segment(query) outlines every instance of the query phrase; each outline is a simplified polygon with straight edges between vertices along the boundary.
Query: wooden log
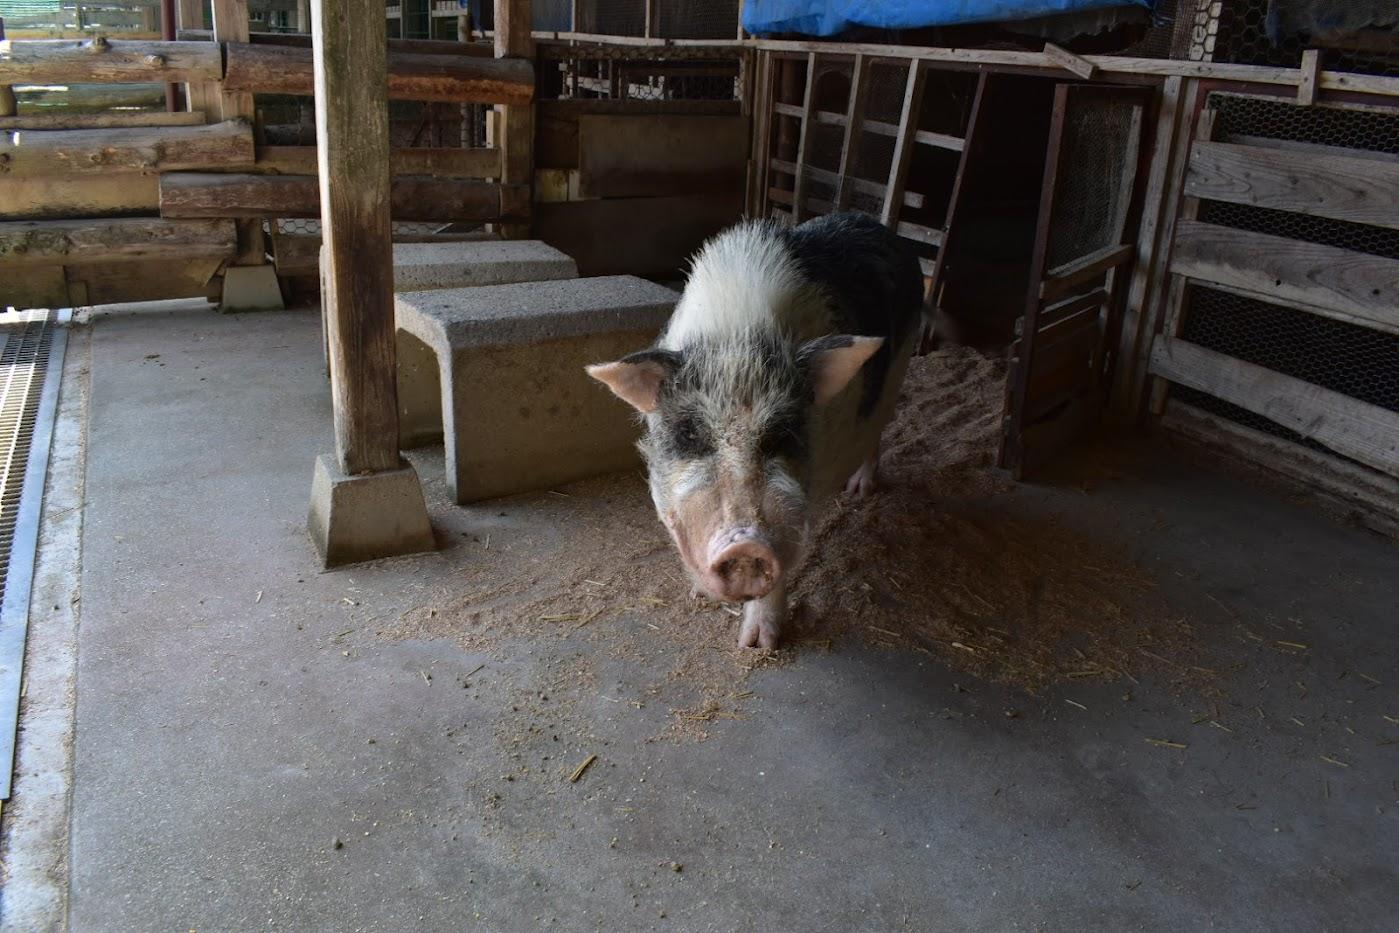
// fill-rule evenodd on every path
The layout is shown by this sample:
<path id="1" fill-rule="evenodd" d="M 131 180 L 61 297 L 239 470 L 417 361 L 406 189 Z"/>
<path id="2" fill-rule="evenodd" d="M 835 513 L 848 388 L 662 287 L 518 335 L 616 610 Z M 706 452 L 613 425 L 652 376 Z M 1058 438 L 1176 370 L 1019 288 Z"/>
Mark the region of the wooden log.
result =
<path id="1" fill-rule="evenodd" d="M 1195 281 L 1244 292 L 1264 301 L 1283 304 L 1391 333 L 1399 333 L 1399 261 L 1371 254 L 1192 221 L 1178 222 L 1170 271 Z"/>
<path id="2" fill-rule="evenodd" d="M 500 150 L 492 148 L 413 148 L 409 149 L 393 149 L 390 154 L 391 171 L 395 175 L 421 175 L 484 179 L 500 177 Z M 294 175 L 315 175 L 318 171 L 318 156 L 315 146 L 262 146 L 257 148 L 257 160 L 251 171 L 258 173 Z"/>
<path id="3" fill-rule="evenodd" d="M 1192 148 L 1186 190 L 1188 196 L 1244 204 L 1399 229 L 1399 164 L 1365 157 L 1361 152 L 1352 157 L 1316 154 L 1279 148 L 1258 148 L 1227 143 L 1199 142 Z"/>
<path id="4" fill-rule="evenodd" d="M 5 83 L 0 83 L 0 118 L 12 118 L 17 112 L 17 100 L 11 86 Z M 0 41 L 4 41 L 6 37 L 4 17 L 0 15 Z"/>
<path id="5" fill-rule="evenodd" d="M 390 52 L 412 52 L 430 54 L 443 54 L 490 58 L 495 54 L 493 44 L 489 41 L 458 42 L 454 40 L 436 39 L 407 39 L 387 38 L 387 46 Z M 248 39 L 252 44 L 310 49 L 312 45 L 310 33 L 277 33 L 252 31 Z M 211 30 L 182 28 L 177 37 L 183 41 L 209 41 L 213 38 Z"/>
<path id="6" fill-rule="evenodd" d="M 149 128 L 126 128 L 58 131 L 20 131 L 0 135 L 0 176 L 7 173 L 15 177 L 34 177 L 61 174 L 85 174 L 170 171 L 218 166 L 250 165 L 254 158 L 252 131 L 248 121 L 237 120 L 204 126 Z"/>
<path id="7" fill-rule="evenodd" d="M 109 175 L 56 176 L 19 179 L 0 177 L 0 216 L 7 220 L 146 215 L 158 214 L 158 175 L 118 173 Z"/>
<path id="8" fill-rule="evenodd" d="M 384 91 L 388 75 L 384 10 L 373 0 L 313 0 L 314 77 L 322 232 L 325 256 L 321 275 L 323 312 L 326 323 L 337 452 L 341 468 L 347 476 L 399 468 L 395 340 L 393 303 L 388 110 Z"/>
<path id="9" fill-rule="evenodd" d="M 193 257 L 231 257 L 237 247 L 234 223 L 226 220 L 169 220 L 161 218 L 118 218 L 104 220 L 16 221 L 0 223 L 0 265 L 15 266 L 71 264 L 150 260 L 175 260 Z"/>
<path id="10" fill-rule="evenodd" d="M 322 215 L 318 176 L 229 173 L 167 173 L 160 176 L 160 207 L 162 216 L 172 218 L 207 217 L 262 218 L 314 218 Z M 391 182 L 389 206 L 394 220 L 452 222 L 497 222 L 508 216 L 518 216 L 521 196 L 527 197 L 528 187 L 462 179 L 444 179 L 419 176 L 399 176 Z"/>
<path id="11" fill-rule="evenodd" d="M 1153 346 L 1151 369 L 1158 376 L 1224 400 L 1269 419 L 1336 452 L 1392 476 L 1399 476 L 1399 413 L 1345 395 L 1196 345 L 1177 338 L 1158 337 Z"/>
<path id="12" fill-rule="evenodd" d="M 217 81 L 222 77 L 223 66 L 220 48 L 214 44 L 183 43 L 176 41 L 122 41 L 99 37 L 91 40 L 0 40 L 0 84 L 110 84 L 200 81 Z"/>
<path id="13" fill-rule="evenodd" d="M 203 125 L 206 119 L 202 112 L 151 112 L 112 112 L 88 114 L 77 113 L 47 114 L 29 114 L 18 116 L 0 117 L 0 130 L 67 130 L 142 127 L 167 127 Z"/>
<path id="14" fill-rule="evenodd" d="M 531 63 L 523 58 L 489 59 L 456 55 L 393 52 L 388 55 L 389 71 L 387 87 L 389 99 L 431 101 L 527 104 L 533 99 L 534 75 Z M 229 89 L 259 93 L 274 93 L 307 96 L 313 95 L 312 49 L 230 42 L 225 44 L 227 51 L 227 70 L 223 84 Z"/>

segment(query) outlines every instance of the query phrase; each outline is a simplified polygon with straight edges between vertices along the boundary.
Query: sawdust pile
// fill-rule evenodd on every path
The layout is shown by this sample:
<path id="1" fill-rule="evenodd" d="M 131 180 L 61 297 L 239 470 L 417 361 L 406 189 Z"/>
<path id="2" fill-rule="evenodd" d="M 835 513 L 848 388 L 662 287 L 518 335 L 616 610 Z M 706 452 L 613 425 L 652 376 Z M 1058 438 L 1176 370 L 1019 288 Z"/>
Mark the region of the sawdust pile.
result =
<path id="1" fill-rule="evenodd" d="M 1012 483 L 993 472 L 1005 379 L 1004 361 L 956 347 L 913 361 L 897 418 L 886 436 L 880 492 L 867 502 L 839 502 L 819 527 L 812 555 L 793 588 L 794 615 L 782 651 L 769 655 L 735 649 L 738 609 L 695 598 L 650 504 L 643 479 L 634 475 L 577 484 L 550 496 L 551 531 L 514 541 L 471 541 L 471 577 L 480 582 L 408 612 L 388 634 L 397 637 L 451 637 L 472 650 L 491 650 L 503 636 L 587 640 L 615 659 L 640 662 L 662 656 L 669 673 L 649 690 L 675 710 L 674 732 L 702 732 L 704 722 L 739 716 L 747 672 L 813 650 L 835 650 L 850 639 L 925 655 L 971 675 L 1033 691 L 1067 678 L 1128 678 L 1149 669 L 1171 673 L 1188 668 L 1189 629 L 1153 605 L 1153 582 L 1122 553 L 1121 541 L 1098 540 L 1025 506 Z"/>

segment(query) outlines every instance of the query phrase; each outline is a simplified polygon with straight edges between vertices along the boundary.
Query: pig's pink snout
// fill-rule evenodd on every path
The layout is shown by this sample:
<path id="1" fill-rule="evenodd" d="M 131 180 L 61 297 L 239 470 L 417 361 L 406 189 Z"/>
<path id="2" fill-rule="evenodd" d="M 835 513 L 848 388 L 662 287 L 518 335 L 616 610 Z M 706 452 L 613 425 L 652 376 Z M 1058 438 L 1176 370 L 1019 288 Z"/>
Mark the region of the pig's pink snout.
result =
<path id="1" fill-rule="evenodd" d="M 708 582 L 719 598 L 728 601 L 744 601 L 763 598 L 772 590 L 778 579 L 780 570 L 778 559 L 772 548 L 756 529 L 750 527 L 725 530 L 714 536 L 709 551 Z"/>

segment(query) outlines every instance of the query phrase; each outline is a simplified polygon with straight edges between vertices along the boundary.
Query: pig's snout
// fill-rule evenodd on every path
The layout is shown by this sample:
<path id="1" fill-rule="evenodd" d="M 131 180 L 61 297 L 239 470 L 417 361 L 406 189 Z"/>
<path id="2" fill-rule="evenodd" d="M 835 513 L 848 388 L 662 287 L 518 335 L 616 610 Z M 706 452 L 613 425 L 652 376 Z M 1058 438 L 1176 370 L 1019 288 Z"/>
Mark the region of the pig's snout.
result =
<path id="1" fill-rule="evenodd" d="M 751 527 L 725 530 L 716 535 L 710 545 L 707 581 L 716 596 L 726 601 L 738 602 L 763 598 L 772 590 L 778 580 L 780 568 L 776 553 L 760 533 Z"/>

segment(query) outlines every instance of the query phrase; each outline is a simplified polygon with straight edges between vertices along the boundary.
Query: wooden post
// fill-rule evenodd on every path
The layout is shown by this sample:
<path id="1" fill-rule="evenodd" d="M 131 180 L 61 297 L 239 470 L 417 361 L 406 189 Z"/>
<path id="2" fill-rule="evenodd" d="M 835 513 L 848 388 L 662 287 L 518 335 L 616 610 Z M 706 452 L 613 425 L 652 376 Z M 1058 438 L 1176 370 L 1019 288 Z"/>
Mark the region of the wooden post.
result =
<path id="1" fill-rule="evenodd" d="M 180 31 L 205 29 L 202 0 L 177 0 L 177 13 L 178 27 Z M 185 85 L 185 100 L 188 111 L 207 111 L 211 84 L 190 82 Z"/>
<path id="2" fill-rule="evenodd" d="M 17 103 L 11 85 L 0 85 L 0 116 L 15 116 L 17 112 Z M 0 41 L 4 41 L 5 35 L 4 19 L 0 16 Z"/>
<path id="3" fill-rule="evenodd" d="M 499 144 L 502 149 L 503 183 L 529 185 L 533 182 L 533 135 L 532 104 L 503 107 Z M 521 57 L 533 62 L 532 13 L 532 0 L 495 0 L 494 44 L 496 57 Z M 525 224 L 503 224 L 500 229 L 507 238 L 520 238 L 529 236 L 530 226 Z"/>
<path id="4" fill-rule="evenodd" d="M 433 538 L 420 486 L 412 467 L 400 461 L 390 211 L 390 150 L 387 93 L 386 21 L 380 0 L 312 0 L 316 119 L 322 234 L 321 278 L 336 439 L 336 457 L 321 456 L 317 462 L 307 526 L 327 566 L 432 549 Z"/>
<path id="5" fill-rule="evenodd" d="M 213 28 L 214 42 L 248 42 L 250 30 L 247 0 L 212 0 Z M 261 265 L 265 263 L 265 242 L 261 219 L 239 222 L 240 250 L 236 265 Z M 255 116 L 253 95 L 247 92 L 231 92 L 220 88 L 220 92 L 207 101 L 211 108 L 219 110 L 219 119 L 228 120 L 240 117 L 253 121 Z"/>
<path id="6" fill-rule="evenodd" d="M 315 98 L 325 289 L 323 299 L 329 331 L 337 451 L 343 472 L 350 475 L 399 467 L 393 311 L 385 20 L 376 0 L 314 0 L 313 7 Z"/>

